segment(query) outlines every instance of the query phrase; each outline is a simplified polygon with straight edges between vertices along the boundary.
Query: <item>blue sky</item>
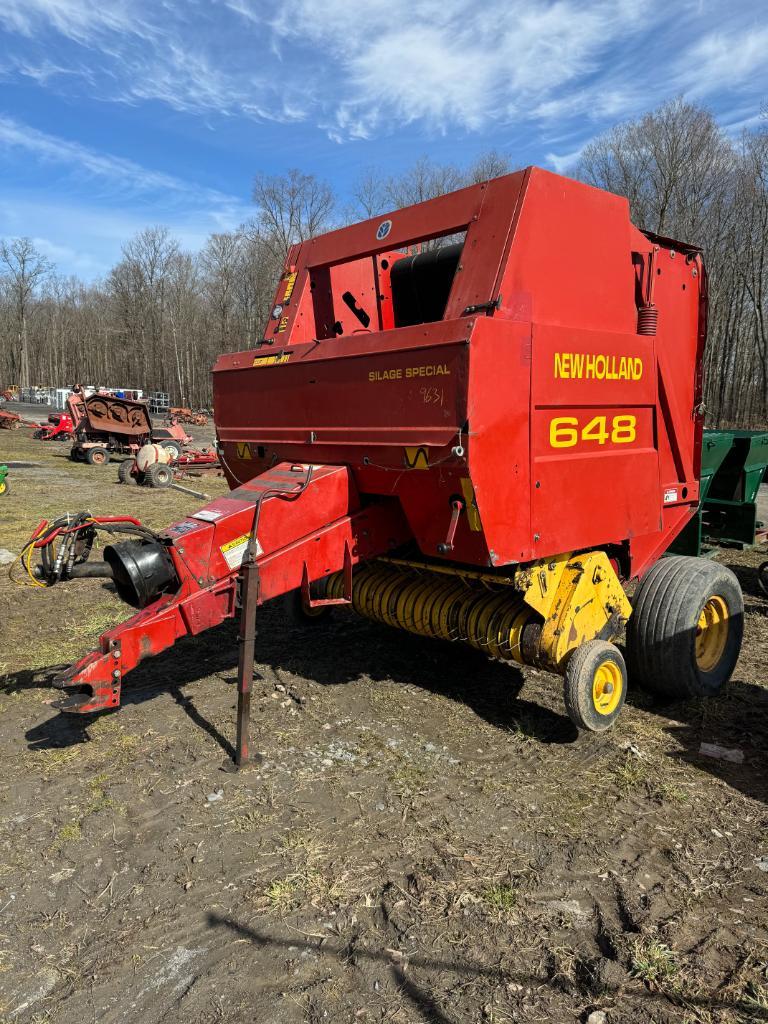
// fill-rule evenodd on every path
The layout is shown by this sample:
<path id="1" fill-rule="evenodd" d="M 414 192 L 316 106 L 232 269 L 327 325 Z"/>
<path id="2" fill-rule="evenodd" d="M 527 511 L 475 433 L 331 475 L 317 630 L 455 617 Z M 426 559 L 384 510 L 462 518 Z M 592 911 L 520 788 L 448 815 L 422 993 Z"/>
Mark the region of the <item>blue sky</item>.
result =
<path id="1" fill-rule="evenodd" d="M 0 236 L 31 235 L 62 271 L 93 279 L 110 267 L 127 237 L 148 224 L 167 224 L 187 248 L 198 248 L 211 231 L 230 229 L 254 213 L 249 196 L 253 174 L 299 167 L 331 182 L 343 198 L 362 170 L 377 165 L 385 174 L 401 171 L 421 155 L 466 165 L 480 151 L 495 148 L 510 155 L 515 167 L 533 163 L 565 171 L 587 141 L 613 124 L 679 94 L 708 105 L 730 133 L 757 123 L 768 98 L 768 3 L 715 0 L 405 0 L 217 0 L 0 0 Z"/>

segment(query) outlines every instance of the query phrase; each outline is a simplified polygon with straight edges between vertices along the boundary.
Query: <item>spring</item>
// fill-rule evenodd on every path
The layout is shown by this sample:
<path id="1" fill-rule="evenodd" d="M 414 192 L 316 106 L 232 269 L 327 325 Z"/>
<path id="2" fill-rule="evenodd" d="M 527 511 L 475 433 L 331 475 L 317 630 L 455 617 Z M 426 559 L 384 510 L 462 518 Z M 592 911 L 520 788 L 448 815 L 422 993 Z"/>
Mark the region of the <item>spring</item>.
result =
<path id="1" fill-rule="evenodd" d="M 658 308 L 653 304 L 648 304 L 638 308 L 638 320 L 637 333 L 640 335 L 655 336 L 657 332 L 658 318 Z"/>
<path id="2" fill-rule="evenodd" d="M 538 618 L 535 612 L 524 603 L 521 595 L 507 586 L 492 589 L 457 576 L 442 576 L 374 563 L 358 569 L 353 577 L 352 606 L 358 614 L 376 621 L 423 636 L 468 643 L 494 657 L 523 663 L 521 643 L 524 626 Z M 343 593 L 343 573 L 336 573 L 327 579 L 326 591 L 327 597 L 340 598 Z"/>

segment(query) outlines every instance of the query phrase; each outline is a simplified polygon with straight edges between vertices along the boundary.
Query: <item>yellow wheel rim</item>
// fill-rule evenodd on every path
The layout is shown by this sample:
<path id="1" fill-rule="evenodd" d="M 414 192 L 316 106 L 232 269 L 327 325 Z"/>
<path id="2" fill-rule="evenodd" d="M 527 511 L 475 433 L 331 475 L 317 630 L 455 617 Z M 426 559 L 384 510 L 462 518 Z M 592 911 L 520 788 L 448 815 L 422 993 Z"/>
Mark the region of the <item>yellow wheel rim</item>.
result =
<path id="1" fill-rule="evenodd" d="M 695 654 L 698 667 L 702 672 L 708 672 L 714 669 L 722 657 L 726 647 L 730 628 L 728 607 L 723 598 L 715 595 L 706 602 L 697 623 L 695 643 Z"/>
<path id="2" fill-rule="evenodd" d="M 622 672 L 618 664 L 611 659 L 607 659 L 598 666 L 593 678 L 592 698 L 595 709 L 601 715 L 610 715 L 615 711 L 620 702 L 623 688 Z"/>
<path id="3" fill-rule="evenodd" d="M 6 484 L 4 480 L 0 483 L 0 494 L 4 493 L 6 489 Z"/>

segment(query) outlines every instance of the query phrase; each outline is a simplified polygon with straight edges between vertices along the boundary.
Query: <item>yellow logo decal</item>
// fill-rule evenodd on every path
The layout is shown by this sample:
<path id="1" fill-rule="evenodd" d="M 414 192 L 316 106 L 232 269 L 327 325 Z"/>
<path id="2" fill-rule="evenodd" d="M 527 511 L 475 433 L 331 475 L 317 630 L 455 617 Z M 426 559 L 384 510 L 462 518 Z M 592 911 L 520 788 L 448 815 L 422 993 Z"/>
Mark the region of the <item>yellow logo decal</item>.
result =
<path id="1" fill-rule="evenodd" d="M 294 288 L 297 275 L 295 271 L 287 275 L 285 279 L 286 285 L 283 297 L 283 304 L 288 303 L 291 297 Z"/>
<path id="2" fill-rule="evenodd" d="M 640 380 L 643 375 L 643 360 L 637 357 L 587 353 L 557 352 L 554 355 L 554 377 L 562 379 L 625 380 Z"/>

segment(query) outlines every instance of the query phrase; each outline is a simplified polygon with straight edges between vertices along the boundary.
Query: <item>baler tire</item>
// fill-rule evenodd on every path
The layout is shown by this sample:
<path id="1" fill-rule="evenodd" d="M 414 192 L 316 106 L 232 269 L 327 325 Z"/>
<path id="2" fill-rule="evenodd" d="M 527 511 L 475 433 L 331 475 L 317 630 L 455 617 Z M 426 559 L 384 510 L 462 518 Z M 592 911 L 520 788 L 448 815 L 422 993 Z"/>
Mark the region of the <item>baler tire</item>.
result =
<path id="1" fill-rule="evenodd" d="M 118 482 L 122 484 L 130 484 L 136 482 L 136 478 L 132 475 L 131 471 L 133 467 L 133 459 L 126 459 L 118 466 Z"/>
<path id="2" fill-rule="evenodd" d="M 10 484 L 7 479 L 0 482 L 0 496 L 6 496 L 10 491 Z"/>
<path id="3" fill-rule="evenodd" d="M 328 607 L 316 609 L 306 609 L 303 600 L 301 590 L 297 589 L 283 595 L 281 600 L 286 618 L 294 625 L 301 628 L 313 628 L 321 624 L 327 617 L 329 611 Z"/>
<path id="4" fill-rule="evenodd" d="M 627 628 L 627 644 L 631 679 L 668 699 L 684 700 L 716 695 L 729 680 L 739 656 L 743 633 L 743 596 L 736 576 L 730 569 L 704 558 L 685 556 L 673 556 L 660 559 L 643 578 L 634 594 L 633 609 Z"/>
<path id="5" fill-rule="evenodd" d="M 763 594 L 768 598 L 768 560 L 759 566 L 757 570 L 757 576 L 758 584 Z"/>
<path id="6" fill-rule="evenodd" d="M 620 714 L 625 700 L 627 687 L 627 671 L 623 656 L 614 644 L 601 640 L 590 640 L 581 645 L 571 654 L 566 667 L 564 692 L 566 710 L 572 722 L 581 731 L 602 732 L 611 728 Z"/>
<path id="7" fill-rule="evenodd" d="M 107 448 L 100 446 L 85 449 L 85 461 L 90 465 L 106 465 L 110 460 L 110 454 Z"/>
<path id="8" fill-rule="evenodd" d="M 169 465 L 161 463 L 156 463 L 149 466 L 145 472 L 145 479 L 149 486 L 155 488 L 162 488 L 170 486 L 173 482 L 173 472 Z"/>

